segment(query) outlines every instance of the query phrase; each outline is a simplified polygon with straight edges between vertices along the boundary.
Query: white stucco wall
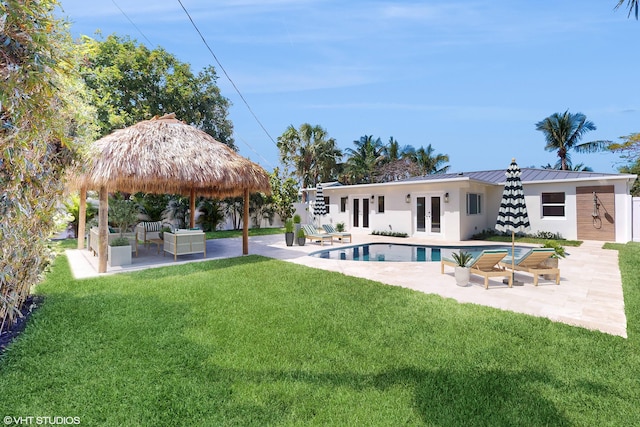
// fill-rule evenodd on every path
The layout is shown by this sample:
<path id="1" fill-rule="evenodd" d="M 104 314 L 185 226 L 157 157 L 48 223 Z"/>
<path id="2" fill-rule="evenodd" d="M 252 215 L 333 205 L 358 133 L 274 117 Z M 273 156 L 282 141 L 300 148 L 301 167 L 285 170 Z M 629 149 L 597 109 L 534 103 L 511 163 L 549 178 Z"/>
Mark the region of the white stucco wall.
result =
<path id="1" fill-rule="evenodd" d="M 486 184 L 464 178 L 441 182 L 428 181 L 328 187 L 324 189 L 324 195 L 330 198 L 330 213 L 322 218 L 322 223 L 336 224 L 343 221 L 347 230 L 355 234 L 369 234 L 374 231 L 389 231 L 405 233 L 411 236 L 447 241 L 466 240 L 485 229 L 494 229 L 498 213 L 503 190 L 501 185 Z M 632 197 L 628 194 L 629 186 L 628 178 L 619 179 L 603 179 L 557 182 L 548 181 L 525 184 L 524 190 L 531 227 L 530 233 L 541 231 L 557 233 L 567 239 L 577 239 L 576 187 L 596 185 L 614 185 L 616 218 L 615 235 L 616 242 L 626 242 L 632 239 Z M 441 233 L 416 232 L 416 197 L 442 197 Z M 541 192 L 564 192 L 566 196 L 565 203 L 565 216 L 548 218 L 542 217 Z M 478 215 L 468 215 L 466 211 L 467 193 L 482 194 L 482 212 Z M 354 198 L 358 198 L 360 202 L 359 226 L 354 228 L 352 211 Z M 363 227 L 362 200 L 369 200 L 369 228 Z M 385 196 L 385 213 L 378 213 L 378 196 Z M 340 212 L 341 197 L 348 197 L 346 212 Z M 445 193 L 449 193 L 448 202 L 443 201 Z M 405 201 L 407 195 L 410 195 L 411 204 Z"/>

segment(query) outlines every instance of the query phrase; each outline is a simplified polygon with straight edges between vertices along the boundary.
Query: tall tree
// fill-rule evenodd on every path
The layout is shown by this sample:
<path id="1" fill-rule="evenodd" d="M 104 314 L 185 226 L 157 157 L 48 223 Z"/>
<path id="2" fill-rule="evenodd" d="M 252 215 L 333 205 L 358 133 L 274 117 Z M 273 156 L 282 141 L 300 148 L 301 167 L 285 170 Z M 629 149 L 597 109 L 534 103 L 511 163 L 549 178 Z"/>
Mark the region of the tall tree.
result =
<path id="1" fill-rule="evenodd" d="M 607 148 L 612 142 L 603 140 L 579 143 L 585 133 L 596 129 L 595 124 L 588 120 L 584 114 L 580 113 L 571 114 L 568 110 L 561 114 L 556 113 L 544 119 L 536 124 L 536 130 L 543 132 L 546 142 L 545 150 L 550 151 L 556 151 L 561 163 L 560 170 L 568 170 L 569 166 L 567 160 L 567 155 L 570 150 L 580 153 L 588 153 L 600 151 Z"/>
<path id="2" fill-rule="evenodd" d="M 355 149 L 348 148 L 344 151 L 349 155 L 345 165 L 345 171 L 348 177 L 349 183 L 353 184 L 364 183 L 370 183 L 375 181 L 374 177 L 376 172 L 376 168 L 383 163 L 384 158 L 383 151 L 384 148 L 380 138 L 374 139 L 372 135 L 365 135 L 354 141 Z"/>
<path id="3" fill-rule="evenodd" d="M 620 153 L 622 158 L 627 160 L 633 163 L 640 159 L 640 133 L 635 133 L 619 138 L 623 141 L 619 143 L 611 143 L 607 148 L 614 152 Z"/>
<path id="4" fill-rule="evenodd" d="M 83 36 L 80 47 L 83 57 L 82 75 L 90 91 L 91 99 L 97 110 L 98 120 L 101 135 L 109 134 L 115 129 L 126 127 L 154 116 L 174 112 L 179 119 L 202 130 L 221 142 L 236 148 L 232 137 L 233 127 L 228 117 L 229 100 L 222 96 L 216 84 L 217 78 L 214 67 L 206 67 L 196 75 L 191 70 L 190 65 L 179 61 L 175 56 L 160 48 L 150 49 L 134 40 L 116 35 L 111 35 L 102 41 Z"/>
<path id="5" fill-rule="evenodd" d="M 0 330 L 12 323 L 32 288 L 41 279 L 41 274 L 50 261 L 47 240 L 55 230 L 55 216 L 63 195 L 65 170 L 77 157 L 85 140 L 91 138 L 91 112 L 82 98 L 84 89 L 76 71 L 77 60 L 66 23 L 56 18 L 54 12 L 59 3 L 55 0 L 26 1 L 22 0 L 2 0 L 0 6 L 0 162 L 0 271 Z"/>
<path id="6" fill-rule="evenodd" d="M 451 165 L 445 165 L 445 163 L 449 162 L 449 155 L 439 153 L 434 155 L 435 150 L 430 143 L 426 149 L 422 147 L 415 151 L 414 160 L 418 167 L 419 173 L 422 175 L 441 173 L 446 173 L 449 169 Z"/>
<path id="7" fill-rule="evenodd" d="M 319 125 L 313 126 L 305 122 L 297 129 L 291 124 L 282 135 L 278 137 L 277 143 L 280 153 L 281 162 L 287 167 L 291 167 L 301 186 L 306 187 L 315 186 L 318 182 L 332 180 L 337 176 L 339 162 L 342 157 L 342 153 L 333 138 L 328 138 L 328 132 Z"/>
<path id="8" fill-rule="evenodd" d="M 636 20 L 638 20 L 639 13 L 639 9 L 640 1 L 638 0 L 619 0 L 615 8 L 616 9 L 620 8 L 626 1 L 628 9 L 629 10 L 628 15 L 629 18 L 634 12 Z"/>

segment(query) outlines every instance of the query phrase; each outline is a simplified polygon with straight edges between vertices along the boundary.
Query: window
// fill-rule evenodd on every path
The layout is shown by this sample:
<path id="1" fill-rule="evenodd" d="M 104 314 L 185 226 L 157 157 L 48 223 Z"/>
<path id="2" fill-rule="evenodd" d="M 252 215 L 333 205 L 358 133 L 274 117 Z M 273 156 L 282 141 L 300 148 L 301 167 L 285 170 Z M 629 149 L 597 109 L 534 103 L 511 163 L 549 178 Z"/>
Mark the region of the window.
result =
<path id="1" fill-rule="evenodd" d="M 385 209 L 384 204 L 384 196 L 378 196 L 378 213 L 384 213 Z"/>
<path id="2" fill-rule="evenodd" d="M 557 192 L 555 193 L 542 193 L 541 197 L 542 203 L 542 217 L 565 217 L 565 192 Z"/>
<path id="3" fill-rule="evenodd" d="M 325 209 L 326 214 L 329 214 L 330 212 L 330 197 L 326 196 L 324 197 Z"/>
<path id="4" fill-rule="evenodd" d="M 347 197 L 341 197 L 340 208 L 340 212 L 346 212 L 347 203 L 348 199 Z"/>
<path id="5" fill-rule="evenodd" d="M 481 194 L 469 193 L 467 195 L 467 215 L 478 215 L 482 213 L 481 204 Z"/>

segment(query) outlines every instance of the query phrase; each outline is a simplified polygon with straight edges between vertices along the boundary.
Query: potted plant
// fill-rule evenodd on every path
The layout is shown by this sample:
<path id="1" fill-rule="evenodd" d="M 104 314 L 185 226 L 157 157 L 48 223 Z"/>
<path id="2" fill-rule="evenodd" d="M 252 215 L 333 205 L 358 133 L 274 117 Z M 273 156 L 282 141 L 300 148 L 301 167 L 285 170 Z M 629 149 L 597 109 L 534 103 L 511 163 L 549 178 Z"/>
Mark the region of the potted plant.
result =
<path id="1" fill-rule="evenodd" d="M 343 222 L 338 222 L 336 225 L 336 231 L 340 232 L 344 232 L 345 230 L 345 223 Z"/>
<path id="2" fill-rule="evenodd" d="M 112 240 L 108 248 L 108 261 L 111 266 L 131 264 L 131 257 L 132 247 L 128 237 L 124 235 L 138 220 L 139 211 L 136 205 L 133 201 L 122 198 L 112 198 L 109 202 L 109 213 L 108 211 L 109 220 L 119 228 L 120 237 Z M 136 238 L 135 234 L 131 237 Z"/>
<path id="3" fill-rule="evenodd" d="M 301 229 L 300 228 L 297 232 L 296 237 L 297 235 L 297 242 L 299 246 L 304 246 L 306 241 L 306 237 L 304 231 Z"/>
<path id="4" fill-rule="evenodd" d="M 301 228 L 301 217 L 299 214 L 295 214 L 293 217 L 294 229 L 294 233 L 297 238 L 299 232 Z"/>
<path id="5" fill-rule="evenodd" d="M 469 284 L 470 276 L 470 269 L 468 265 L 473 258 L 471 254 L 467 252 L 460 251 L 459 253 L 453 253 L 452 256 L 453 259 L 456 264 L 454 274 L 457 286 L 466 286 Z"/>
<path id="6" fill-rule="evenodd" d="M 131 255 L 132 251 L 129 239 L 126 237 L 117 237 L 111 241 L 108 247 L 108 262 L 110 266 L 117 266 L 128 265 L 132 263 L 132 259 Z"/>
<path id="7" fill-rule="evenodd" d="M 285 238 L 286 244 L 287 246 L 291 246 L 293 245 L 294 237 L 294 224 L 292 219 L 287 219 L 285 222 Z"/>
<path id="8" fill-rule="evenodd" d="M 547 267 L 558 268 L 560 258 L 566 258 L 566 253 L 564 247 L 560 245 L 558 241 L 554 240 L 547 240 L 543 246 L 543 248 L 553 248 L 555 251 L 554 255 L 544 261 L 543 265 Z M 551 274 L 545 274 L 543 276 L 545 280 L 550 280 L 554 279 L 555 275 Z"/>

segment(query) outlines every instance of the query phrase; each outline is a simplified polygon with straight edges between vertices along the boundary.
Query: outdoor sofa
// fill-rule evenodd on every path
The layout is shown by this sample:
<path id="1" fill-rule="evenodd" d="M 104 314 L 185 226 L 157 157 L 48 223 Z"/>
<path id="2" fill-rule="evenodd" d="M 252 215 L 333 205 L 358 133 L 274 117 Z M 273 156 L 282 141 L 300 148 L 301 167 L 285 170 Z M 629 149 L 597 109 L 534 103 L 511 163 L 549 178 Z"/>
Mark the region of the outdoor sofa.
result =
<path id="1" fill-rule="evenodd" d="M 192 230 L 180 229 L 173 232 L 163 232 L 163 257 L 165 252 L 167 252 L 174 255 L 174 260 L 177 261 L 177 256 L 180 255 L 202 253 L 206 259 L 206 234 L 201 230 Z"/>

